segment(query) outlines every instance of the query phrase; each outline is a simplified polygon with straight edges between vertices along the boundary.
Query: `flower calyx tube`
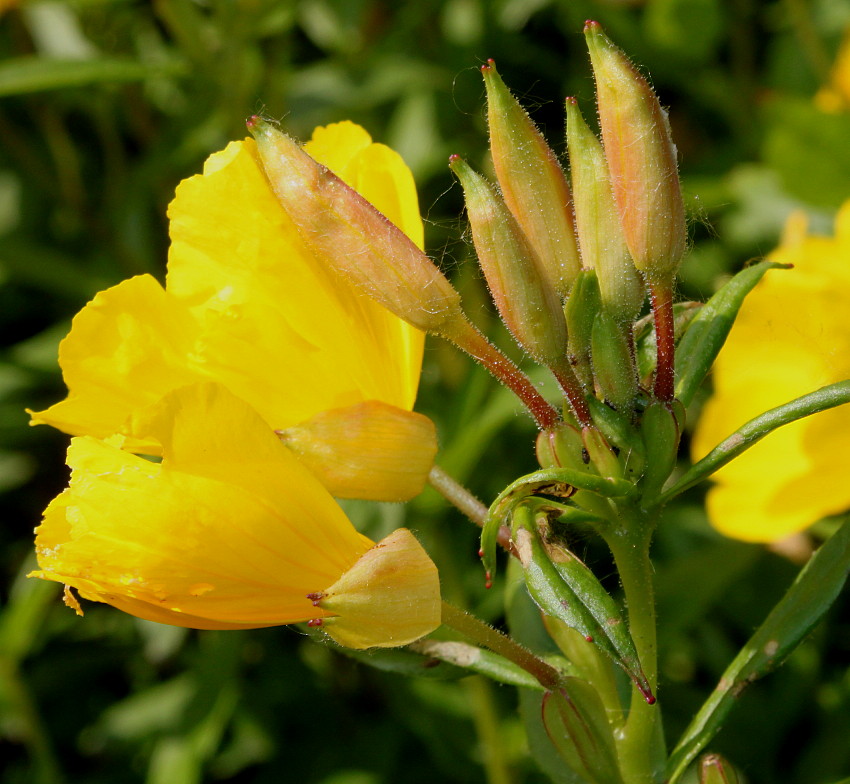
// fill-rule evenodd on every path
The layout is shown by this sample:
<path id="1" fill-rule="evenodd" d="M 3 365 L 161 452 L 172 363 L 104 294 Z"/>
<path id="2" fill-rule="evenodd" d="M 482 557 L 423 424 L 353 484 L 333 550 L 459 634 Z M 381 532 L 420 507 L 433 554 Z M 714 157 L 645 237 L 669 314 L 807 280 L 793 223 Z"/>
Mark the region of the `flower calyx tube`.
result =
<path id="1" fill-rule="evenodd" d="M 262 163 L 272 189 L 284 209 L 296 226 L 304 242 L 334 272 L 377 301 L 397 316 L 423 331 L 440 333 L 446 325 L 463 319 L 459 295 L 430 259 L 397 227 L 371 205 L 368 201 L 304 151 L 302 147 L 268 120 L 254 115 L 247 124 L 256 141 Z"/>
<path id="2" fill-rule="evenodd" d="M 426 416 L 378 401 L 372 400 L 346 407 L 322 411 L 302 423 L 277 431 L 283 441 L 327 488 L 336 497 L 341 498 L 400 502 L 409 500 L 422 492 L 437 451 L 437 441 L 434 423 Z"/>
<path id="3" fill-rule="evenodd" d="M 518 343 L 538 362 L 550 366 L 560 361 L 567 351 L 567 331 L 557 294 L 543 275 L 538 258 L 517 221 L 490 184 L 456 154 L 449 158 L 450 166 L 462 185 L 476 253 L 493 299 L 504 322 Z"/>
<path id="4" fill-rule="evenodd" d="M 622 230 L 616 205 L 613 197 L 607 163 L 602 145 L 587 125 L 574 98 L 568 98 L 566 102 L 567 136 L 574 201 L 575 221 L 583 265 L 596 271 L 602 304 L 618 324 L 631 323 L 639 314 L 646 296 L 643 282 L 631 258 Z"/>
<path id="5" fill-rule="evenodd" d="M 491 153 L 497 177 L 505 203 L 521 227 L 539 260 L 543 273 L 562 299 L 566 298 L 573 281 L 581 266 L 576 240 L 569 184 L 557 157 L 533 122 L 499 76 L 493 59 L 481 68 L 487 95 Z"/>
<path id="6" fill-rule="evenodd" d="M 686 250 L 687 240 L 684 211 L 676 159 L 676 149 L 672 141 L 667 116 L 646 80 L 621 50 L 613 44 L 597 22 L 587 21 L 584 30 L 596 82 L 599 119 L 612 188 L 625 240 L 635 265 L 650 282 L 671 281 Z"/>

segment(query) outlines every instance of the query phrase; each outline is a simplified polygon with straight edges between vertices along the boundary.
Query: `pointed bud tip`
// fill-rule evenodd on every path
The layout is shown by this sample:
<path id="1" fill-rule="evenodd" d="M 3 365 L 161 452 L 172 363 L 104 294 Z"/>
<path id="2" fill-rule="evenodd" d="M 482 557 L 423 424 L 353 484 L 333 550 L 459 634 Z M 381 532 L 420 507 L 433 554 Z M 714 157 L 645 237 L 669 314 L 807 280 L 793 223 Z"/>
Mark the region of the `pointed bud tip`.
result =
<path id="1" fill-rule="evenodd" d="M 589 19 L 585 21 L 584 28 L 584 34 L 591 32 L 601 31 L 601 25 L 597 21 Z"/>
<path id="2" fill-rule="evenodd" d="M 577 100 L 575 97 L 569 96 L 565 98 L 565 103 L 570 106 L 577 106 Z"/>

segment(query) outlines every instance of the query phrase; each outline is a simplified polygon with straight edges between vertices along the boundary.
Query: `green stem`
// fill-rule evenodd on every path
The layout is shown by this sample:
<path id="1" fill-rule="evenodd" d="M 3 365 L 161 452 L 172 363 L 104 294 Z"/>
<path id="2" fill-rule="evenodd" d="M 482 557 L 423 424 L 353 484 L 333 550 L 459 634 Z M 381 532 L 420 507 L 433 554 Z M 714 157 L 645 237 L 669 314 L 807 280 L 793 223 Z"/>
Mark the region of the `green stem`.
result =
<path id="1" fill-rule="evenodd" d="M 488 508 L 444 470 L 435 464 L 429 473 L 428 480 L 430 485 L 477 526 L 482 527 L 488 516 Z"/>
<path id="2" fill-rule="evenodd" d="M 465 688 L 473 705 L 473 716 L 481 750 L 481 758 L 487 775 L 487 784 L 513 784 L 514 780 L 507 762 L 504 743 L 501 736 L 496 705 L 493 696 L 492 684 L 482 676 L 475 676 L 464 680 Z"/>
<path id="3" fill-rule="evenodd" d="M 642 668 L 654 693 L 657 694 L 657 638 L 653 575 L 653 569 L 649 556 L 649 547 L 655 521 L 629 507 L 619 506 L 620 518 L 624 525 L 619 531 L 608 537 L 608 543 L 613 554 L 625 596 L 630 631 L 636 647 Z M 625 784 L 655 784 L 663 770 L 664 754 L 661 744 L 660 712 L 658 707 L 648 704 L 638 691 L 633 689 L 628 718 L 618 747 Z"/>
<path id="4" fill-rule="evenodd" d="M 443 601 L 442 606 L 442 623 L 453 629 L 477 644 L 487 648 L 509 660 L 528 672 L 547 690 L 553 690 L 559 686 L 561 677 L 556 669 L 510 638 L 472 615 Z"/>

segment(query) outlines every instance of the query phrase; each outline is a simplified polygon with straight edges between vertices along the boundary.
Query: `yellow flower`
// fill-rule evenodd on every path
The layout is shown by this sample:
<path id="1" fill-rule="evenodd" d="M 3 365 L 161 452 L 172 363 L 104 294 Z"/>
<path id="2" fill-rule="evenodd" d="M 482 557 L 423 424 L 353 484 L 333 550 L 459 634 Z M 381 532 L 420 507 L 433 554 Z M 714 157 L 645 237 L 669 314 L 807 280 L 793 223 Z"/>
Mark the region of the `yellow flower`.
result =
<path id="1" fill-rule="evenodd" d="M 436 568 L 411 533 L 401 528 L 376 546 L 353 527 L 325 488 L 282 444 L 255 410 L 217 383 L 200 383 L 172 391 L 150 410 L 140 427 L 162 446 L 163 462 L 156 463 L 121 450 L 117 439 L 73 438 L 67 459 L 73 470 L 70 486 L 50 504 L 37 531 L 36 547 L 40 569 L 31 575 L 67 584 L 87 599 L 105 602 L 138 617 L 169 624 L 204 629 L 250 628 L 320 619 L 326 632 L 339 643 L 354 648 L 400 646 L 431 632 L 440 622 L 440 591 Z M 66 601 L 77 604 L 66 587 Z"/>
<path id="2" fill-rule="evenodd" d="M 809 236 L 803 215 L 791 216 L 780 247 L 768 257 L 774 261 L 793 264 L 793 269 L 770 271 L 747 299 L 713 370 L 714 394 L 705 407 L 693 442 L 693 458 L 698 459 L 748 420 L 769 409 L 828 384 L 850 378 L 850 202 L 846 202 L 836 218 L 835 237 Z M 850 508 L 850 484 L 846 480 L 850 447 L 850 408 L 845 405 L 781 427 L 715 474 L 716 485 L 708 492 L 708 513 L 713 524 L 726 535 L 750 541 L 774 541 L 801 530 L 825 516 Z"/>
<path id="3" fill-rule="evenodd" d="M 333 275 L 302 243 L 297 231 L 271 192 L 252 140 L 234 142 L 208 159 L 203 173 L 181 183 L 169 209 L 171 245 L 165 290 L 151 275 L 137 276 L 97 295 L 74 319 L 72 330 L 60 347 L 60 362 L 69 391 L 68 399 L 33 415 L 33 424 L 48 423 L 69 433 L 104 438 L 121 432 L 130 451 L 159 455 L 161 447 L 153 439 L 141 436 L 134 422 L 137 415 L 174 388 L 204 380 L 218 381 L 254 407 L 273 430 L 283 431 L 298 426 L 297 451 L 336 496 L 403 501 L 421 492 L 437 448 L 433 423 L 412 411 L 421 367 L 424 335 Z M 364 195 L 421 247 L 423 233 L 412 175 L 395 152 L 373 142 L 363 129 L 349 122 L 317 129 L 306 149 Z M 311 419 L 330 411 L 337 430 L 332 441 L 340 444 L 341 455 L 328 454 L 327 442 L 311 446 Z"/>
<path id="4" fill-rule="evenodd" d="M 850 110 L 850 26 L 845 33 L 835 61 L 831 70 L 829 84 L 821 88 L 815 96 L 815 105 L 824 112 L 836 113 Z"/>

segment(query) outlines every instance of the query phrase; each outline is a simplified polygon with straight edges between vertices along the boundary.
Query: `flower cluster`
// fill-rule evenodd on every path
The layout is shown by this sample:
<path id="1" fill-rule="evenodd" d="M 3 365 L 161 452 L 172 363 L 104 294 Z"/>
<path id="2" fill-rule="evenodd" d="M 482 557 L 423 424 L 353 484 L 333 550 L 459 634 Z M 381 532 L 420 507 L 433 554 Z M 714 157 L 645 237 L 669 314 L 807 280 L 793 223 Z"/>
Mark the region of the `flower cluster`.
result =
<path id="1" fill-rule="evenodd" d="M 413 412 L 425 336 L 338 278 L 305 243 L 270 188 L 252 140 L 244 140 L 210 157 L 202 174 L 182 182 L 169 209 L 171 245 L 165 289 L 152 276 L 135 277 L 101 293 L 79 313 L 60 349 L 60 363 L 70 392 L 66 400 L 32 415 L 34 423 L 48 423 L 76 436 L 69 451 L 71 486 L 51 504 L 37 533 L 38 576 L 66 583 L 86 598 L 108 602 L 140 617 L 197 628 L 233 628 L 319 620 L 333 638 L 352 647 L 405 644 L 439 625 L 440 607 L 437 570 L 410 532 L 399 531 L 376 547 L 354 530 L 331 496 L 403 501 L 421 492 L 437 448 L 432 421 Z M 352 123 L 317 129 L 307 151 L 367 197 L 420 247 L 423 234 L 412 177 L 400 158 Z"/>

